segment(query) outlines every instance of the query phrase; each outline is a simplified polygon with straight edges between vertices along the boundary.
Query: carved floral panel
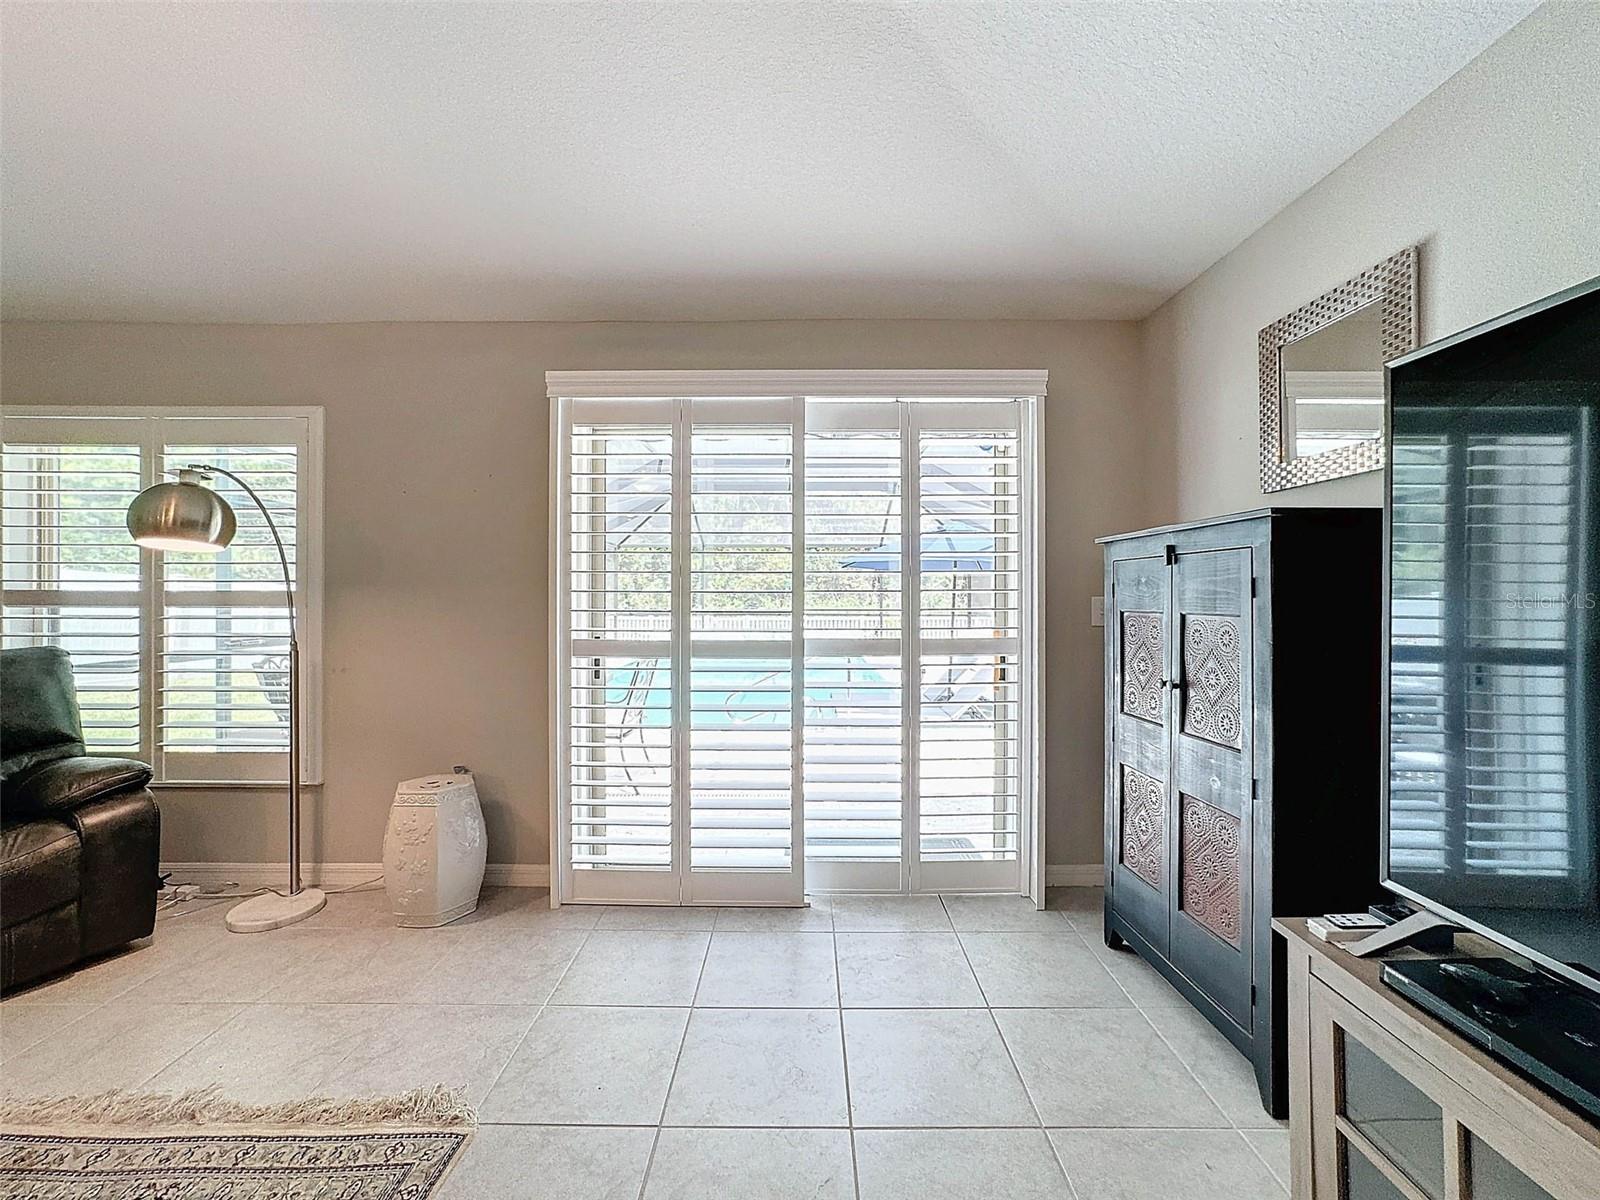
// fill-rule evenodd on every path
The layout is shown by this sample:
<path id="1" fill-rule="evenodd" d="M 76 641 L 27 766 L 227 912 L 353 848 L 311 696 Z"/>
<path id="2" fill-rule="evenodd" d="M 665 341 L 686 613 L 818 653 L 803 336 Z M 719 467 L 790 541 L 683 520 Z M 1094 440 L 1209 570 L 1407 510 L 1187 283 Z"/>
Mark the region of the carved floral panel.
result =
<path id="1" fill-rule="evenodd" d="M 1188 915 L 1218 936 L 1236 946 L 1240 943 L 1241 911 L 1240 882 L 1240 818 L 1186 794 L 1181 794 L 1180 865 L 1180 906 Z"/>
<path id="2" fill-rule="evenodd" d="M 1163 723 L 1162 667 L 1165 649 L 1162 616 L 1157 613 L 1128 611 L 1121 617 L 1122 709 L 1127 714 L 1158 723 Z"/>
<path id="3" fill-rule="evenodd" d="M 1165 788 L 1162 783 L 1124 764 L 1121 785 L 1122 792 L 1120 838 L 1120 855 L 1123 865 L 1134 874 L 1153 887 L 1161 888 L 1162 878 L 1163 847 L 1165 838 Z"/>
<path id="4" fill-rule="evenodd" d="M 1182 648 L 1185 697 L 1182 728 L 1184 732 L 1222 745 L 1238 748 L 1242 746 L 1241 694 L 1241 655 L 1239 622 L 1229 616 L 1185 616 Z"/>

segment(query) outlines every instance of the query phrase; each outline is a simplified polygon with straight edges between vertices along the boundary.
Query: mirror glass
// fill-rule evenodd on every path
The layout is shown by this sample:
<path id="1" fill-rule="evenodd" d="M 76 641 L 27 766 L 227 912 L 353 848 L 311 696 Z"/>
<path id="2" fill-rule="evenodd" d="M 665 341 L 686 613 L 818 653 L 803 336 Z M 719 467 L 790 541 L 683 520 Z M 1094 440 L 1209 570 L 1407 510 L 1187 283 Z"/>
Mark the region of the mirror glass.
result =
<path id="1" fill-rule="evenodd" d="M 1312 456 L 1382 436 L 1384 415 L 1384 383 L 1380 302 L 1375 301 L 1283 346 L 1279 353 L 1282 404 L 1281 421 L 1282 453 L 1285 460 Z"/>

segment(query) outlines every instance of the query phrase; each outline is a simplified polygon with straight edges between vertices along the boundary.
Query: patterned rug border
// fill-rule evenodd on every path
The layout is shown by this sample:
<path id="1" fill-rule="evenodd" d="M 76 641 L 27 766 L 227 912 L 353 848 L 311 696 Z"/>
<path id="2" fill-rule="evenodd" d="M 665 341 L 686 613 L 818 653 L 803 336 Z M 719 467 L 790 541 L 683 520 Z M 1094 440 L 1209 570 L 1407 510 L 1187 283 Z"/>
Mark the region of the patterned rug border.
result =
<path id="1" fill-rule="evenodd" d="M 321 1096 L 268 1105 L 250 1105 L 226 1098 L 215 1085 L 178 1094 L 137 1093 L 117 1089 L 96 1094 L 38 1099 L 0 1098 L 0 1127 L 8 1131 L 93 1135 L 112 1130 L 142 1134 L 227 1131 L 248 1134 L 308 1132 L 381 1132 L 387 1130 L 421 1132 L 472 1130 L 477 1121 L 461 1090 L 442 1086 L 424 1087 L 395 1095 L 339 1099 Z"/>
<path id="2" fill-rule="evenodd" d="M 229 1132 L 191 1127 L 159 1132 L 126 1125 L 101 1124 L 91 1133 L 0 1131 L 0 1195 L 47 1200 L 291 1200 L 419 1200 L 433 1196 L 458 1163 L 475 1130 L 468 1124 L 446 1129 L 305 1127 L 281 1131 L 239 1127 Z"/>

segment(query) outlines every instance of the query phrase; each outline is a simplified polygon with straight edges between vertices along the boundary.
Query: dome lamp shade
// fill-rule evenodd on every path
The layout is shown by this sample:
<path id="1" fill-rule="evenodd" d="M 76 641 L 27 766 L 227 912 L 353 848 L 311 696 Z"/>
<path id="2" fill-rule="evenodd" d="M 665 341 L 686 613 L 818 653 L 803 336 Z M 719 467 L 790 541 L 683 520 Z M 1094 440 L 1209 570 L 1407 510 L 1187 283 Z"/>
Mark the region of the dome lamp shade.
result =
<path id="1" fill-rule="evenodd" d="M 219 553 L 229 546 L 238 527 L 231 505 L 208 486 L 210 477 L 203 471 L 186 468 L 179 471 L 178 481 L 156 484 L 142 491 L 130 504 L 126 518 L 128 532 L 140 547 L 157 550 Z"/>

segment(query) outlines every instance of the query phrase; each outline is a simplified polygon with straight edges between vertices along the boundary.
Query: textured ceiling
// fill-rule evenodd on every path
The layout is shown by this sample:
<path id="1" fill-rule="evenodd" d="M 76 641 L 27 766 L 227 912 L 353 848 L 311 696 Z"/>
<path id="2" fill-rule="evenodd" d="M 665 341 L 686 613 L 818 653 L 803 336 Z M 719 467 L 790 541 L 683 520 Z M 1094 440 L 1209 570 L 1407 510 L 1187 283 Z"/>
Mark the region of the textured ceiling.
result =
<path id="1" fill-rule="evenodd" d="M 618 3 L 168 4 L 6 3 L 0 11 L 3 314 L 9 317 L 261 322 L 886 317 L 1131 317 L 1146 314 L 1408 109 L 1534 7 L 1529 0 L 1345 0 L 1269 3 L 1120 0 L 1090 3 Z"/>

